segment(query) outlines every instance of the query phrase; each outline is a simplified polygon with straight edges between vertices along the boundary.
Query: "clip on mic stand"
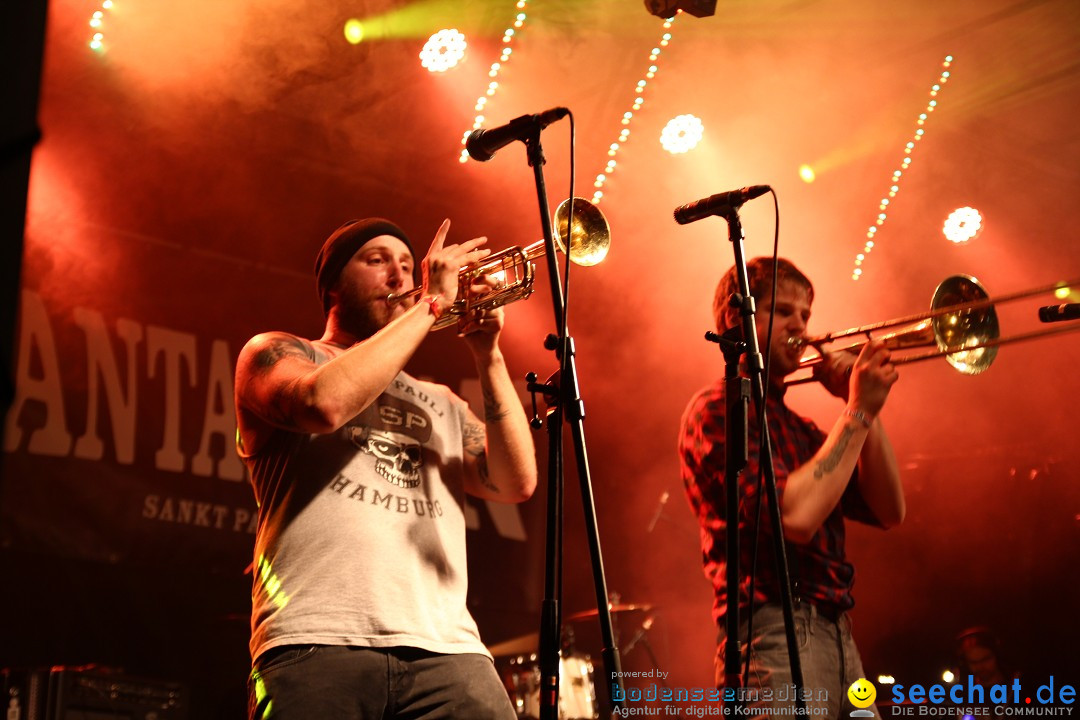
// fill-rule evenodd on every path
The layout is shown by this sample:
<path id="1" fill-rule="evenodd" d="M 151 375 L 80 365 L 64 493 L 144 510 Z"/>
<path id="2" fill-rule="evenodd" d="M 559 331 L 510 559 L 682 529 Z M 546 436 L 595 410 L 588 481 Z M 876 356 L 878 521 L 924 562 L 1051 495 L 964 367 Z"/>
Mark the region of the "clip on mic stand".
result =
<path id="1" fill-rule="evenodd" d="M 799 714 L 805 714 L 802 671 L 794 629 L 792 594 L 772 457 L 771 443 L 766 421 L 764 369 L 757 336 L 754 300 L 750 292 L 744 249 L 744 234 L 737 206 L 724 209 L 718 213 L 728 222 L 728 238 L 733 247 L 739 290 L 729 301 L 733 307 L 738 307 L 742 323 L 742 343 L 707 332 L 706 339 L 720 343 L 725 357 L 726 398 L 727 406 L 726 438 L 727 448 L 725 476 L 726 490 L 726 577 L 727 593 L 725 667 L 725 687 L 741 688 L 739 622 L 740 571 L 739 564 L 739 494 L 738 477 L 746 466 L 747 450 L 747 379 L 738 377 L 738 357 L 741 352 L 746 353 L 753 399 L 761 427 L 766 428 L 760 439 L 760 465 L 764 472 L 766 489 L 791 671 Z M 745 698 L 737 691 L 734 706 L 742 705 Z"/>
<path id="2" fill-rule="evenodd" d="M 540 650 L 540 720 L 558 720 L 561 618 L 559 599 L 561 592 L 562 559 L 563 423 L 569 424 L 573 442 L 591 562 L 603 648 L 602 655 L 606 681 L 610 680 L 612 710 L 621 709 L 623 700 L 620 656 L 614 639 L 596 517 L 583 427 L 584 405 L 580 396 L 573 340 L 563 322 L 565 307 L 543 171 L 545 161 L 540 140 L 541 127 L 537 125 L 525 139 L 529 164 L 533 169 L 542 225 L 555 319 L 560 335 L 548 335 L 544 348 L 555 351 L 561 367 L 545 384 L 537 384 L 534 372 L 527 377 L 530 392 L 542 394 L 552 407 L 548 415 L 549 452 L 548 473 L 548 500 L 545 593 L 541 609 Z M 573 221 L 572 206 L 568 217 L 568 228 Z"/>

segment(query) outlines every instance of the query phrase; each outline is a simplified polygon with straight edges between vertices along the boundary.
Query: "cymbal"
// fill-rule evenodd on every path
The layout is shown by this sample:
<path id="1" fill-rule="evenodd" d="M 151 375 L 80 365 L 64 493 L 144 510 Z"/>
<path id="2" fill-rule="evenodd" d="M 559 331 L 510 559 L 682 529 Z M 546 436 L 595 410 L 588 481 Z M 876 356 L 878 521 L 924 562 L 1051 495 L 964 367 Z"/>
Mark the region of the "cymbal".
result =
<path id="1" fill-rule="evenodd" d="M 644 612 L 649 612 L 653 610 L 654 606 L 650 604 L 609 604 L 608 608 L 610 613 L 625 613 L 637 611 Z M 582 611 L 569 616 L 566 620 L 572 622 L 598 617 L 599 613 L 598 609 L 589 609 L 591 610 Z"/>
<path id="2" fill-rule="evenodd" d="M 534 632 L 487 647 L 489 651 L 494 657 L 517 655 L 526 655 L 538 652 L 539 646 L 539 632 Z"/>

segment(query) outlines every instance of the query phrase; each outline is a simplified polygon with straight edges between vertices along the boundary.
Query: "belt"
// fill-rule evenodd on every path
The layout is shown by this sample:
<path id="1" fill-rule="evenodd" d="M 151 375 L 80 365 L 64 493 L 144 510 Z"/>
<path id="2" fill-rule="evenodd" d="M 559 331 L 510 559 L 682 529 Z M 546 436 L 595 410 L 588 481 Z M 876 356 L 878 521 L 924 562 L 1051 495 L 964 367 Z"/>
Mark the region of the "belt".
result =
<path id="1" fill-rule="evenodd" d="M 819 616 L 831 622 L 838 623 L 844 611 L 832 605 L 818 604 L 812 602 L 801 598 L 794 598 L 794 606 L 797 611 L 803 608 L 812 609 Z"/>

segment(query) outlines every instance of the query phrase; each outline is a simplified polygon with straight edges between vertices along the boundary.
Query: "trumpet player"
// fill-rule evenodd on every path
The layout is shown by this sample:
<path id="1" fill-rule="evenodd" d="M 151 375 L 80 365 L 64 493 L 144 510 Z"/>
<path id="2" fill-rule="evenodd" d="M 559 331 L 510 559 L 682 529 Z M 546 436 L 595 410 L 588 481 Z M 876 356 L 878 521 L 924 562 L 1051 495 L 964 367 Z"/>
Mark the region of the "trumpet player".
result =
<path id="1" fill-rule="evenodd" d="M 447 245 L 449 221 L 443 222 L 419 267 L 422 291 L 416 303 L 391 303 L 387 297 L 412 291 L 417 268 L 412 243 L 399 226 L 375 218 L 345 223 L 326 240 L 315 261 L 316 284 L 326 318 L 324 335 L 315 341 L 276 331 L 257 335 L 246 344 L 238 359 L 236 382 L 239 451 L 247 465 L 259 507 L 252 600 L 250 717 L 299 718 L 377 719 L 403 717 L 512 719 L 516 715 L 466 605 L 464 492 L 493 501 L 520 502 L 531 496 L 537 482 L 534 450 L 525 414 L 508 374 L 498 340 L 505 320 L 501 309 L 480 310 L 459 320 L 459 331 L 475 361 L 484 396 L 483 422 L 446 386 L 415 380 L 402 369 L 459 294 L 459 270 L 488 256 L 484 237 Z M 484 293 L 485 286 L 473 285 L 468 292 Z"/>
<path id="2" fill-rule="evenodd" d="M 773 271 L 771 258 L 755 258 L 748 263 L 749 289 L 757 305 L 756 330 L 762 352 L 767 347 L 769 319 L 772 315 L 771 378 L 767 383 L 765 404 L 774 457 L 776 481 L 794 594 L 795 629 L 805 688 L 812 695 L 806 706 L 824 707 L 828 717 L 840 717 L 852 710 L 846 690 L 865 674 L 852 635 L 848 612 L 853 606 L 854 569 L 845 553 L 845 521 L 852 520 L 884 528 L 895 526 L 904 519 L 905 503 L 896 460 L 879 416 L 898 375 L 882 342 L 869 342 L 859 354 L 831 354 L 815 371 L 823 387 L 846 404 L 827 432 L 795 412 L 786 404 L 784 378 L 798 368 L 814 293 L 811 281 L 788 260 L 778 261 L 776 301 L 771 298 Z M 751 403 L 749 418 L 749 463 L 740 480 L 740 568 L 739 599 L 742 647 L 751 654 L 747 688 L 773 688 L 774 694 L 758 693 L 757 712 L 766 714 L 770 705 L 792 705 L 791 678 L 768 510 L 758 492 L 760 437 L 756 410 Z M 705 574 L 714 586 L 714 617 L 719 629 L 716 669 L 717 686 L 723 686 L 727 598 L 725 546 L 725 401 L 723 379 L 696 394 L 683 415 L 679 444 L 682 477 L 688 499 L 699 521 Z M 720 279 L 713 302 L 717 330 L 722 333 L 741 321 L 727 300 L 739 289 L 734 266 Z M 753 638 L 746 638 L 753 534 L 759 533 L 753 604 Z M 768 697 L 790 698 L 790 702 L 768 701 Z"/>

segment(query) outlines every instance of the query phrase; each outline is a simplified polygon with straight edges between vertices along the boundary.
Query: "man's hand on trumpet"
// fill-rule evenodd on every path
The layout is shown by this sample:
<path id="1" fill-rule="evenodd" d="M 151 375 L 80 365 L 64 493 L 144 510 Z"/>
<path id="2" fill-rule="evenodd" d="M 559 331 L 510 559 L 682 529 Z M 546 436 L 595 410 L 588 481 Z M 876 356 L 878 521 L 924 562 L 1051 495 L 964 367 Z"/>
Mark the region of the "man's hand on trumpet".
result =
<path id="1" fill-rule="evenodd" d="M 444 220 L 421 264 L 422 274 L 422 295 L 434 295 L 441 298 L 440 309 L 444 311 L 452 305 L 457 298 L 459 286 L 459 268 L 478 262 L 491 253 L 490 249 L 480 247 L 488 241 L 486 237 L 475 238 L 459 244 L 444 245 L 450 226 L 450 220 Z"/>
<path id="2" fill-rule="evenodd" d="M 495 348 L 504 323 L 504 312 L 502 307 L 497 308 L 479 309 L 461 317 L 458 322 L 458 335 L 463 337 L 475 356 L 479 357 L 490 354 Z M 470 298 L 479 299 L 499 288 L 500 282 L 491 276 L 483 276 L 475 280 L 469 289 Z"/>

